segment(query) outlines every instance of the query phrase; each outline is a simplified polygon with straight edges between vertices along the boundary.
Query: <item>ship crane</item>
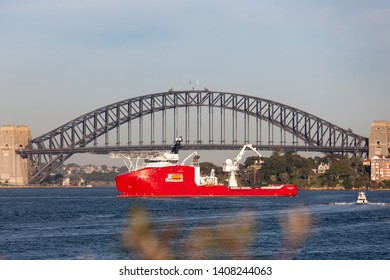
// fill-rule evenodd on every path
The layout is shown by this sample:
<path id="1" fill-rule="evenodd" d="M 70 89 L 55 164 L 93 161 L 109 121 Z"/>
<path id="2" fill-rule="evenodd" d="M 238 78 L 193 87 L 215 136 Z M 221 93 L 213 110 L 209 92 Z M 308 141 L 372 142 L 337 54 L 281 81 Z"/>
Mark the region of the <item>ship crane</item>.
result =
<path id="1" fill-rule="evenodd" d="M 237 156 L 234 160 L 234 162 L 230 159 L 226 159 L 224 164 L 223 167 L 223 171 L 226 172 L 230 173 L 228 184 L 229 187 L 232 188 L 238 187 L 237 181 L 235 176 L 239 168 L 239 165 L 243 156 L 246 151 L 247 148 L 252 149 L 259 157 L 259 163 L 262 163 L 261 159 L 261 155 L 252 144 L 245 144 Z"/>

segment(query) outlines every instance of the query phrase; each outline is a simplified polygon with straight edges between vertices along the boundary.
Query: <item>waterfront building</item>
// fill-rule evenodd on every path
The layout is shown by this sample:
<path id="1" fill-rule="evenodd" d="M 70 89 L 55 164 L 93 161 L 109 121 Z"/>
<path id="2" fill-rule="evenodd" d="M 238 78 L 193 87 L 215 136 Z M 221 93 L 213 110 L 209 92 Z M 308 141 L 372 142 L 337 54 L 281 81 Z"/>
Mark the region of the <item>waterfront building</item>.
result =
<path id="1" fill-rule="evenodd" d="M 371 127 L 369 139 L 369 157 L 370 159 L 374 157 L 376 155 L 382 155 L 387 158 L 388 156 L 389 158 L 390 138 L 390 121 L 377 120 L 372 122 Z"/>
<path id="2" fill-rule="evenodd" d="M 321 162 L 318 166 L 318 168 L 317 169 L 313 169 L 313 171 L 314 173 L 323 174 L 328 170 L 329 170 L 330 167 L 330 163 L 325 163 Z"/>
<path id="3" fill-rule="evenodd" d="M 386 158 L 385 156 L 381 155 L 375 155 L 371 160 L 371 180 L 374 181 L 379 181 L 390 180 L 390 158 Z"/>
<path id="4" fill-rule="evenodd" d="M 28 145 L 29 140 L 31 140 L 31 132 L 29 127 L 24 125 L 17 126 L 9 125 L 5 125 L 0 128 L 0 184 L 17 185 L 26 185 L 28 181 L 29 161 L 27 158 L 24 158 L 16 152 Z"/>
<path id="5" fill-rule="evenodd" d="M 369 142 L 369 154 L 371 169 L 371 181 L 377 181 L 390 180 L 390 157 L 389 153 L 390 143 L 390 121 L 377 120 L 372 122 L 370 133 Z"/>

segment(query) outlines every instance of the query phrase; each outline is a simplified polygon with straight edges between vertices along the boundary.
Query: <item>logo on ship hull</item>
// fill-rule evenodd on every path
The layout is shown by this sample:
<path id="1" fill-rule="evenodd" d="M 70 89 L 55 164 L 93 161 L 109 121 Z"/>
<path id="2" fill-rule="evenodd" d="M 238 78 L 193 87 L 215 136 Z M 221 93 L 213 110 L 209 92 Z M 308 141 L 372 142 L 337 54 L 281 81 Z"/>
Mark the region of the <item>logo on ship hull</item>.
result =
<path id="1" fill-rule="evenodd" d="M 172 174 L 168 174 L 168 175 L 165 180 L 167 182 L 183 182 L 183 174 L 179 173 L 174 173 Z"/>

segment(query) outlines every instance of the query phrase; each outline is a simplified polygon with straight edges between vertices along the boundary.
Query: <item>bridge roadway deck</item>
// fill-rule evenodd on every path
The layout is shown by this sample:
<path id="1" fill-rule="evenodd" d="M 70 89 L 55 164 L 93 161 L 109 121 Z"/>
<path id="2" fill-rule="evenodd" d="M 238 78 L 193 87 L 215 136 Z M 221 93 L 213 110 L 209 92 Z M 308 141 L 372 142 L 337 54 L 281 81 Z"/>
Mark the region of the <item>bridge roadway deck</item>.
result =
<path id="1" fill-rule="evenodd" d="M 122 146 L 118 145 L 116 146 L 90 147 L 62 148 L 52 149 L 26 149 L 21 153 L 28 154 L 69 154 L 82 153 L 103 154 L 107 154 L 111 152 L 121 152 L 144 151 L 166 151 L 171 149 L 171 145 L 146 145 Z M 320 147 L 316 146 L 280 145 L 281 146 L 273 145 L 253 145 L 260 151 L 282 151 L 287 152 L 289 151 L 296 152 L 300 151 L 305 152 L 338 153 L 368 153 L 368 147 L 328 147 L 324 146 Z M 240 150 L 243 145 L 233 144 L 220 145 L 212 144 L 186 144 L 180 149 L 185 150 Z"/>

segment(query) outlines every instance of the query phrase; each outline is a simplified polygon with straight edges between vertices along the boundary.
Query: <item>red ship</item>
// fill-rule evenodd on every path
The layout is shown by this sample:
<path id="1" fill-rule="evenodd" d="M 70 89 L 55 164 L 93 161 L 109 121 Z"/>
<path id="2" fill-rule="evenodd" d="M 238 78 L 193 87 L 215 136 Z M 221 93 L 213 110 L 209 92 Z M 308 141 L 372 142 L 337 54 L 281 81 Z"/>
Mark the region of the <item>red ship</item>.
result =
<path id="1" fill-rule="evenodd" d="M 235 176 L 242 156 L 247 148 L 251 149 L 261 156 L 252 145 L 249 144 L 244 146 L 238 155 L 233 161 L 229 159 L 224 162 L 223 171 L 229 173 L 230 175 L 227 185 L 219 183 L 213 169 L 208 176 L 200 176 L 199 157 L 196 152 L 187 157 L 183 162 L 179 163 L 178 151 L 181 146 L 182 137 L 176 139 L 175 143 L 170 153 L 162 153 L 156 156 L 149 157 L 145 159 L 146 166 L 138 167 L 138 156 L 135 167 L 130 157 L 121 156 L 129 161 L 127 165 L 130 172 L 116 176 L 116 182 L 117 190 L 122 194 L 118 196 L 133 197 L 209 197 L 258 196 L 297 196 L 297 186 L 292 184 L 282 185 L 274 185 L 255 187 L 244 187 L 238 186 Z M 194 161 L 189 166 L 184 163 L 192 156 Z"/>

